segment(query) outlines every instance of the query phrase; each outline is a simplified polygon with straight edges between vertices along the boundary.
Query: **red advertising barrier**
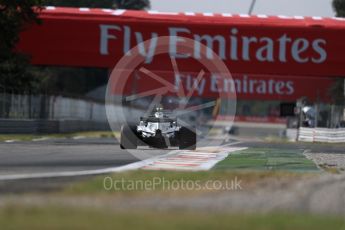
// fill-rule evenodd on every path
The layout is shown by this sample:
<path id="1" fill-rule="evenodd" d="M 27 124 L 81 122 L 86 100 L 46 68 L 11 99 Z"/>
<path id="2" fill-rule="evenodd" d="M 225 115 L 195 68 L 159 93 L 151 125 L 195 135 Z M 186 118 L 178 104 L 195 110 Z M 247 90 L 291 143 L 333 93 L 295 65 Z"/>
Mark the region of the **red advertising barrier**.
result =
<path id="1" fill-rule="evenodd" d="M 61 8 L 49 7 L 41 12 L 42 25 L 29 26 L 26 31 L 22 33 L 18 49 L 31 55 L 33 64 L 113 68 L 118 61 L 125 55 L 132 55 L 130 49 L 135 47 L 144 58 L 144 64 L 153 70 L 170 71 L 171 61 L 169 56 L 175 57 L 182 72 L 198 72 L 201 68 L 195 63 L 202 57 L 201 53 L 206 52 L 206 58 L 212 61 L 215 57 L 211 50 L 220 57 L 232 73 L 310 76 L 345 76 L 345 60 L 343 55 L 345 51 L 345 21 L 336 18 L 267 16 L 263 15 L 256 16 L 221 14 L 167 13 L 135 11 L 111 10 L 76 8 Z M 161 36 L 170 36 L 168 49 L 166 55 L 154 55 L 157 48 L 156 39 Z M 179 53 L 179 46 L 185 42 L 184 37 L 195 40 L 191 52 Z M 147 46 L 140 45 L 143 41 L 151 39 Z M 210 50 L 203 50 L 199 43 L 207 46 Z M 290 87 L 287 83 L 284 90 L 289 91 Z"/>
<path id="2" fill-rule="evenodd" d="M 193 91 L 192 96 L 201 97 L 218 98 L 236 93 L 237 99 L 252 100 L 266 100 L 289 101 L 294 101 L 305 95 L 311 101 L 321 100 L 322 101 L 329 101 L 329 95 L 328 90 L 333 82 L 332 78 L 311 77 L 299 76 L 256 75 L 252 74 L 232 74 L 232 77 L 225 77 L 215 74 L 205 73 L 202 77 L 198 79 L 198 73 L 181 73 L 175 74 L 172 72 L 155 71 L 154 74 L 165 81 L 171 84 L 164 84 L 158 79 L 151 79 L 151 76 L 141 71 L 134 71 L 132 75 L 127 79 L 122 78 L 126 81 L 124 89 L 117 88 L 113 93 L 121 95 L 139 94 L 147 92 L 154 92 L 151 90 L 166 88 L 164 92 L 168 95 L 176 95 L 181 89 L 187 92 Z"/>

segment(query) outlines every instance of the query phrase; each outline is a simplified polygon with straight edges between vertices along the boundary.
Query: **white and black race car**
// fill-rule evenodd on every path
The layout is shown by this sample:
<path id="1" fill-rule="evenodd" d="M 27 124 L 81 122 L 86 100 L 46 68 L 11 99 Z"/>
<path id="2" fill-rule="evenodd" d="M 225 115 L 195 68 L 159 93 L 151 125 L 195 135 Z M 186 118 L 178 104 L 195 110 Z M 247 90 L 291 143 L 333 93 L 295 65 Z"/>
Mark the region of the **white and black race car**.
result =
<path id="1" fill-rule="evenodd" d="M 172 118 L 168 116 L 166 112 L 165 113 L 161 107 L 157 107 L 152 114 L 146 117 L 141 117 L 138 125 L 123 125 L 121 129 L 121 136 L 120 145 L 122 149 L 135 149 L 139 146 L 145 145 L 150 147 L 163 149 L 170 147 L 179 147 L 179 149 L 185 149 L 194 150 L 196 147 L 196 133 L 194 127 L 189 127 L 179 126 L 176 118 Z"/>

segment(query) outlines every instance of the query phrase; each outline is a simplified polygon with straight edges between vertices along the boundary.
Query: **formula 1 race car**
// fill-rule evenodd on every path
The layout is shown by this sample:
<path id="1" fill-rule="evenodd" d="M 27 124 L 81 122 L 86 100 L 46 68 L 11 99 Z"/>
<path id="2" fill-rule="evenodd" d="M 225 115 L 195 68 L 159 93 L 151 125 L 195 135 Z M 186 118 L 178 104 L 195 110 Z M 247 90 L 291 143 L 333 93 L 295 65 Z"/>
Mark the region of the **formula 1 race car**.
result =
<path id="1" fill-rule="evenodd" d="M 152 114 L 146 117 L 141 117 L 138 125 L 123 125 L 121 129 L 121 134 L 120 147 L 123 149 L 135 149 L 139 146 L 144 145 L 154 148 L 158 148 L 162 149 L 170 147 L 179 147 L 179 149 L 183 149 L 194 150 L 196 147 L 196 133 L 194 127 L 187 127 L 179 126 L 176 118 L 171 118 L 166 114 L 161 107 L 157 107 L 152 113 Z"/>

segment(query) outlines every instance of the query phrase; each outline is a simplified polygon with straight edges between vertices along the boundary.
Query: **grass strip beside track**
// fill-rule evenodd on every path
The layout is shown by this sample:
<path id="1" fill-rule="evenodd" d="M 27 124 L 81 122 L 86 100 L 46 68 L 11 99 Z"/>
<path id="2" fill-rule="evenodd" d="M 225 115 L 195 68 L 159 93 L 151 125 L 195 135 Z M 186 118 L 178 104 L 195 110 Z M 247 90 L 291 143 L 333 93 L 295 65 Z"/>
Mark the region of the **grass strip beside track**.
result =
<path id="1" fill-rule="evenodd" d="M 178 229 L 235 229 L 239 230 L 246 229 L 260 229 L 264 230 L 277 229 L 289 229 L 300 230 L 311 229 L 316 230 L 331 229 L 333 230 L 344 229 L 345 221 L 343 218 L 319 216 L 315 215 L 289 214 L 235 214 L 199 212 L 171 211 L 160 211 L 159 213 L 148 211 L 136 211 L 128 213 L 124 212 L 116 212 L 109 210 L 77 208 L 64 208 L 60 206 L 33 207 L 27 206 L 10 206 L 0 209 L 0 225 L 2 230 L 13 229 L 33 229 L 37 230 L 56 229 L 129 229 L 163 229 L 167 230 Z"/>
<path id="2" fill-rule="evenodd" d="M 232 153 L 224 160 L 218 163 L 213 169 L 220 170 L 249 170 L 272 171 L 278 171 L 276 170 L 299 172 L 315 172 L 319 171 L 316 165 L 310 160 L 306 158 L 303 154 L 303 150 L 276 149 L 266 148 L 250 148 L 248 149 Z"/>
<path id="3" fill-rule="evenodd" d="M 283 182 L 288 182 L 312 178 L 316 174 L 304 174 L 291 172 L 275 171 L 262 171 L 252 172 L 232 170 L 216 170 L 195 172 L 151 171 L 138 170 L 107 175 L 99 176 L 86 181 L 71 185 L 62 192 L 66 195 L 111 195 L 130 196 L 155 194 L 184 195 L 194 195 L 202 193 L 219 192 L 232 192 L 251 189 L 259 182 L 275 180 Z M 240 188 L 235 186 L 236 181 L 240 181 Z"/>

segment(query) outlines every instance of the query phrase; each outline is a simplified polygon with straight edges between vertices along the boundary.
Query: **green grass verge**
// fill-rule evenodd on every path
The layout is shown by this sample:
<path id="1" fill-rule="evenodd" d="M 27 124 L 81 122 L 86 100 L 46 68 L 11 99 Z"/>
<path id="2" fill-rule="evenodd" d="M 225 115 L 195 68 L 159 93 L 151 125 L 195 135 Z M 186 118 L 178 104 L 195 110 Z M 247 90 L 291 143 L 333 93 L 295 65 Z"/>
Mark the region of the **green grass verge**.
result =
<path id="1" fill-rule="evenodd" d="M 142 195 L 157 193 L 161 193 L 175 195 L 194 195 L 198 193 L 219 192 L 224 191 L 229 192 L 241 190 L 250 189 L 252 185 L 260 181 L 275 179 L 289 181 L 313 177 L 313 174 L 303 174 L 290 172 L 270 171 L 247 172 L 245 171 L 216 170 L 196 172 L 177 172 L 136 170 L 132 171 L 107 175 L 99 176 L 86 181 L 74 184 L 65 189 L 62 193 L 65 195 L 91 195 L 89 194 L 98 195 L 119 195 L 123 196 Z M 240 186 L 236 186 L 236 181 L 238 181 Z"/>
<path id="2" fill-rule="evenodd" d="M 250 148 L 245 150 L 236 152 L 231 154 L 224 160 L 218 163 L 213 169 L 220 170 L 218 169 L 227 170 L 257 170 L 274 171 L 281 170 L 285 171 L 304 172 L 315 172 L 319 171 L 316 165 L 310 160 L 305 157 L 302 150 L 277 149 L 261 148 Z"/>
<path id="3" fill-rule="evenodd" d="M 71 138 L 79 136 L 81 136 L 89 138 L 110 138 L 114 137 L 114 133 L 110 131 L 87 131 L 85 132 L 79 132 L 63 134 L 44 134 L 40 135 L 32 134 L 0 134 L 0 141 L 12 140 L 19 141 L 30 141 L 35 139 L 44 138 Z"/>
<path id="4" fill-rule="evenodd" d="M 225 214 L 190 212 L 173 211 L 167 212 L 162 211 L 158 212 L 144 212 L 137 211 L 129 213 L 123 212 L 116 212 L 105 210 L 76 208 L 46 207 L 18 207 L 13 206 L 0 209 L 0 223 L 1 229 L 35 229 L 35 230 L 58 229 L 125 229 L 129 230 L 134 229 L 162 229 L 166 230 L 179 229 L 196 229 L 200 230 L 207 229 L 235 229 L 239 230 L 250 229 L 268 230 L 279 229 L 283 230 L 286 229 L 303 230 L 307 229 L 320 230 L 329 229 L 336 230 L 345 229 L 345 220 L 342 218 L 295 214 Z"/>

